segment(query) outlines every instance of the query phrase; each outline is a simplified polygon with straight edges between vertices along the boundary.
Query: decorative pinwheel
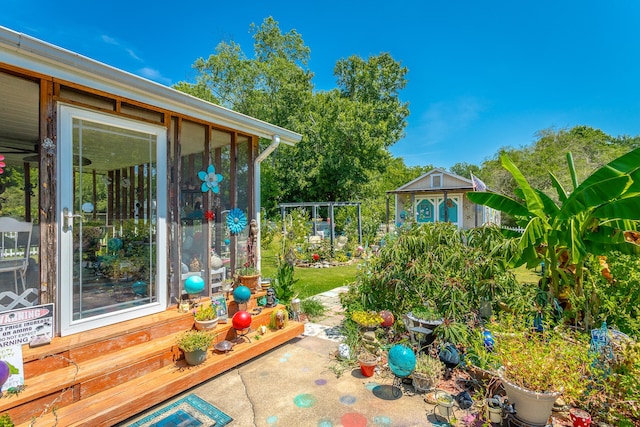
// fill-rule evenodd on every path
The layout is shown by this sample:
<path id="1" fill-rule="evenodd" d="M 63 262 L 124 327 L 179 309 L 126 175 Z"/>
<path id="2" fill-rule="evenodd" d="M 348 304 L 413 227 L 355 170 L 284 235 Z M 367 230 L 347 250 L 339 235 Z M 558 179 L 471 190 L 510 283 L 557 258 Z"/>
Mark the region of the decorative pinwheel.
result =
<path id="1" fill-rule="evenodd" d="M 0 173 L 1 175 L 4 171 L 4 169 L 2 168 L 6 167 L 6 164 L 4 163 L 5 157 L 5 156 L 0 154 Z"/>
<path id="2" fill-rule="evenodd" d="M 198 174 L 199 179 L 203 181 L 202 183 L 201 190 L 204 194 L 210 190 L 217 194 L 219 193 L 219 183 L 223 181 L 223 175 L 215 173 L 215 167 L 211 164 L 207 167 L 207 171 L 199 171 Z"/>
<path id="3" fill-rule="evenodd" d="M 234 208 L 228 213 L 227 218 L 227 225 L 229 229 L 232 234 L 238 234 L 243 231 L 247 224 L 247 218 L 245 214 L 242 210 L 238 208 Z"/>

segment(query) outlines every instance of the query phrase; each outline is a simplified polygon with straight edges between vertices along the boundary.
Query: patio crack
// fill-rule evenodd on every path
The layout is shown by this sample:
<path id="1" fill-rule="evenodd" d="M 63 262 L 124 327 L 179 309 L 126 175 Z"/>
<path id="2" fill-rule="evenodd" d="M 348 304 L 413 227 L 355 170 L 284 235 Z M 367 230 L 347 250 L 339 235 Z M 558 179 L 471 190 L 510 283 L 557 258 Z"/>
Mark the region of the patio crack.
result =
<path id="1" fill-rule="evenodd" d="M 236 369 L 237 373 L 242 385 L 246 398 L 250 405 L 251 415 L 251 417 L 253 421 L 253 426 L 256 427 L 256 412 L 254 403 L 250 396 L 248 392 L 248 388 L 246 383 L 244 377 L 241 372 L 240 369 Z"/>

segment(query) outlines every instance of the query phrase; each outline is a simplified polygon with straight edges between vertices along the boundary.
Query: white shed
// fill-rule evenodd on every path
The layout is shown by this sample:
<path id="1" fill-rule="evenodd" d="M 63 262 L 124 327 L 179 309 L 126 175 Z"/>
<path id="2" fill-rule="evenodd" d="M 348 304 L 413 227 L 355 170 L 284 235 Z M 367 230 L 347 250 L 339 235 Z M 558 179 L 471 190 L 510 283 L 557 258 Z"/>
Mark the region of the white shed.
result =
<path id="1" fill-rule="evenodd" d="M 470 179 L 436 168 L 414 180 L 394 190 L 388 191 L 388 195 L 395 195 L 395 223 L 398 227 L 410 219 L 417 223 L 440 222 L 450 222 L 461 228 L 466 229 L 487 224 L 495 224 L 500 225 L 500 212 L 490 208 L 474 204 L 466 196 L 467 192 L 475 191 L 474 182 Z M 475 178 L 477 184 L 482 182 Z"/>

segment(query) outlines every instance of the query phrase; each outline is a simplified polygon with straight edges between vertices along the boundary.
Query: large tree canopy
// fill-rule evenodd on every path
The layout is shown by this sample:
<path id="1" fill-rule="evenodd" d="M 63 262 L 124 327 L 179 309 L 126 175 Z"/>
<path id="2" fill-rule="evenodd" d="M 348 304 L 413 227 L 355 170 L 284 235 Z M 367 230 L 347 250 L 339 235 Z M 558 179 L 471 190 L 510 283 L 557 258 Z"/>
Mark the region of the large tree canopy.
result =
<path id="1" fill-rule="evenodd" d="M 391 157 L 388 148 L 403 137 L 409 106 L 399 100 L 399 93 L 405 87 L 407 70 L 386 53 L 364 59 L 354 56 L 338 61 L 334 70 L 338 87 L 328 91 L 314 91 L 312 80 L 313 75 L 307 68 L 310 50 L 295 29 L 283 34 L 275 20 L 269 16 L 260 26 L 251 25 L 254 32 L 254 56 L 250 59 L 236 43 L 220 43 L 208 59 L 199 58 L 194 64 L 197 74 L 195 83 L 182 82 L 176 85 L 177 89 L 235 110 L 301 133 L 304 138 L 296 147 L 282 147 L 271 161 L 263 164 L 262 189 L 263 207 L 272 208 L 280 202 L 327 200 L 349 200 L 366 196 L 369 183 L 384 173 Z"/>

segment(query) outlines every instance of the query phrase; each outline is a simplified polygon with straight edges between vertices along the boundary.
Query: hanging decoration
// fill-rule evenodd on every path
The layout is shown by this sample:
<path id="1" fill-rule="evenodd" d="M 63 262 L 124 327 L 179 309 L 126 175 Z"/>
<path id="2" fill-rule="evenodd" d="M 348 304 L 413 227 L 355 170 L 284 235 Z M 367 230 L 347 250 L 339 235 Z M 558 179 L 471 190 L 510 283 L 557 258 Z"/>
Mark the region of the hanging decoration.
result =
<path id="1" fill-rule="evenodd" d="M 204 193 L 211 191 L 216 194 L 220 193 L 219 192 L 219 183 L 223 181 L 223 175 L 215 173 L 215 167 L 211 164 L 207 167 L 207 171 L 199 171 L 198 174 L 199 179 L 202 181 L 201 190 Z"/>
<path id="2" fill-rule="evenodd" d="M 229 229 L 232 234 L 238 234 L 243 231 L 247 224 L 247 218 L 245 214 L 242 210 L 238 208 L 234 208 L 228 213 L 227 218 L 227 225 Z"/>
<path id="3" fill-rule="evenodd" d="M 213 221 L 215 217 L 214 211 L 208 210 L 204 212 L 204 217 L 206 221 Z"/>

